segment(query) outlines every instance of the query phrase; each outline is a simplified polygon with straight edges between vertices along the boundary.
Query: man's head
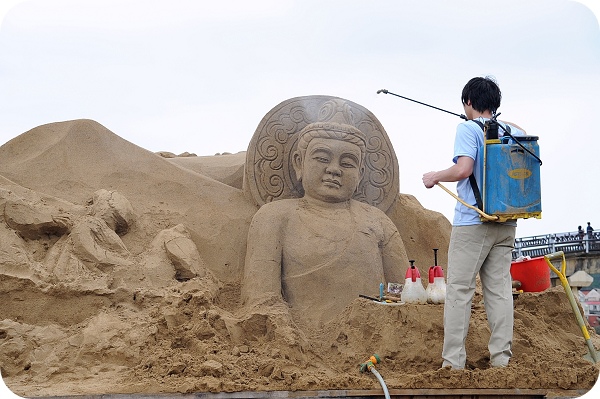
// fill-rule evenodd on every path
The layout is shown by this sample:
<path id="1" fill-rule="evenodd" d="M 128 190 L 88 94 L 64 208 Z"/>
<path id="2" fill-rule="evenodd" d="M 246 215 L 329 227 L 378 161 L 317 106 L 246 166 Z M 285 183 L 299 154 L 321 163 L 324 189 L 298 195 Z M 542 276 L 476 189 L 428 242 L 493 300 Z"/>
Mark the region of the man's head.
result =
<path id="1" fill-rule="evenodd" d="M 481 113 L 488 111 L 494 114 L 500 106 L 501 102 L 501 92 L 499 87 L 495 81 L 490 77 L 474 77 L 464 87 L 461 96 L 461 98 L 463 105 L 470 104 L 473 109 Z"/>
<path id="2" fill-rule="evenodd" d="M 350 199 L 358 187 L 364 171 L 364 162 L 366 151 L 366 137 L 360 130 L 350 125 L 331 122 L 318 122 L 307 125 L 299 134 L 298 149 L 293 155 L 293 166 L 297 177 L 302 183 L 306 195 L 326 202 L 341 202 Z"/>

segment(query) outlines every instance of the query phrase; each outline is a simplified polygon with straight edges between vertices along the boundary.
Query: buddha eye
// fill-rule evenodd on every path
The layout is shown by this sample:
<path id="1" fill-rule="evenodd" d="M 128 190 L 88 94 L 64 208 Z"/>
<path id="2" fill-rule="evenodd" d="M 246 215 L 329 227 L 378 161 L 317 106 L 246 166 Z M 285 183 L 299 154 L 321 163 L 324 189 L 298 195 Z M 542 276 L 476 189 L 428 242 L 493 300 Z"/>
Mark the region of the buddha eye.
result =
<path id="1" fill-rule="evenodd" d="M 322 150 L 317 150 L 319 151 L 315 151 L 312 155 L 312 159 L 313 159 L 318 162 L 323 163 L 329 163 L 331 158 L 331 157 L 327 152 Z"/>
<path id="2" fill-rule="evenodd" d="M 340 165 L 345 168 L 357 168 L 358 166 L 358 164 L 356 160 L 352 157 L 345 157 L 347 158 L 343 158 L 340 162 Z"/>

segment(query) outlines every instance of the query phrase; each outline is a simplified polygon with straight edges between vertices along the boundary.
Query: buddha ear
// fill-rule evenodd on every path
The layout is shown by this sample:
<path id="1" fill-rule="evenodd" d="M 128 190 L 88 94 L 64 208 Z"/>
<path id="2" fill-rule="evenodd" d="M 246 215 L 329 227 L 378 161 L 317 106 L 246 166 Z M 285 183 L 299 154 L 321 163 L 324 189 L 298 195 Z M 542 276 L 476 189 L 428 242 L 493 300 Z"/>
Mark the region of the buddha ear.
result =
<path id="1" fill-rule="evenodd" d="M 292 164 L 297 177 L 298 181 L 302 181 L 302 172 L 303 160 L 300 151 L 297 151 L 293 153 L 292 158 Z"/>
<path id="2" fill-rule="evenodd" d="M 360 185 L 363 180 L 365 173 L 365 169 L 366 169 L 364 165 L 361 165 L 359 168 L 359 178 L 355 189 L 354 194 L 359 190 Z"/>

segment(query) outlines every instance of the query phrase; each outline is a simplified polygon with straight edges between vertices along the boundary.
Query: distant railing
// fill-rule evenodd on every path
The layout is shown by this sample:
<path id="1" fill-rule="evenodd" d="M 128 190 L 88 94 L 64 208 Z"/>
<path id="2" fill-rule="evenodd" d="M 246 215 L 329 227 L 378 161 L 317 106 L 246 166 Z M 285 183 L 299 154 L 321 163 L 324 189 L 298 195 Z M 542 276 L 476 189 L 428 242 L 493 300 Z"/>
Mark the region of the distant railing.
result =
<path id="1" fill-rule="evenodd" d="M 591 235 L 585 234 L 582 236 L 575 232 L 558 233 L 539 236 L 516 238 L 512 256 L 514 260 L 523 256 L 528 256 L 532 258 L 539 257 L 558 251 L 562 251 L 566 254 L 573 253 L 585 253 L 600 252 L 600 231 L 593 231 Z"/>

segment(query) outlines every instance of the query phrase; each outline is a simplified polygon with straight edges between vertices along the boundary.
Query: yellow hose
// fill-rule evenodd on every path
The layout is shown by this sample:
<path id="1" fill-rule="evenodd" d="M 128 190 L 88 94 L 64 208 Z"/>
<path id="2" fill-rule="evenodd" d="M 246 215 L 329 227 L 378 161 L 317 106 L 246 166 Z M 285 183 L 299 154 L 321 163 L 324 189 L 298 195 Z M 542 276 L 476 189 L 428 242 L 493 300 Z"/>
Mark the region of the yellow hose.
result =
<path id="1" fill-rule="evenodd" d="M 436 183 L 436 184 L 464 205 L 480 214 L 481 216 L 482 217 L 489 221 L 496 221 L 500 218 L 499 217 L 494 215 L 489 215 L 484 212 L 478 208 L 466 203 L 455 194 L 440 183 Z"/>

